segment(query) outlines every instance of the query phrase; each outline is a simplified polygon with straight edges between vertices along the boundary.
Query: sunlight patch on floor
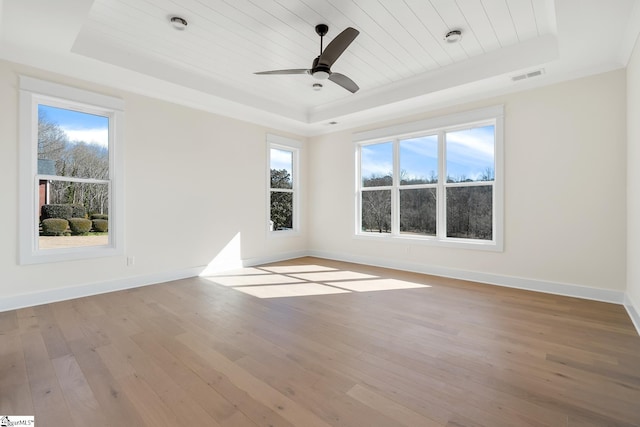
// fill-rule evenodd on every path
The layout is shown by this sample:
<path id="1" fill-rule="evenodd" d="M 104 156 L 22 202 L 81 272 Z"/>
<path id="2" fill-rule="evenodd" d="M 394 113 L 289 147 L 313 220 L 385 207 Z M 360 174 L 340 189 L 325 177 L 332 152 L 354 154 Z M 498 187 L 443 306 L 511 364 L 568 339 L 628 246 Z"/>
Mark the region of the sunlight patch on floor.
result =
<path id="1" fill-rule="evenodd" d="M 272 274 L 261 274 L 263 275 L 229 276 L 219 276 L 205 277 L 203 278 L 219 284 L 230 287 L 243 286 L 268 285 L 275 284 L 281 284 L 300 283 L 302 280 L 284 275 Z"/>
<path id="2" fill-rule="evenodd" d="M 255 275 L 268 275 L 272 273 L 261 268 L 249 267 L 244 267 L 246 268 L 241 268 L 223 271 L 215 274 L 208 275 L 207 277 L 230 276 Z"/>
<path id="3" fill-rule="evenodd" d="M 341 294 L 355 292 L 384 291 L 423 288 L 428 288 L 432 286 L 395 279 L 391 279 L 363 273 L 309 264 L 304 265 L 269 266 L 237 269 L 220 274 L 201 278 L 216 284 L 232 288 L 243 293 L 260 298 L 294 297 L 318 295 Z"/>
<path id="4" fill-rule="evenodd" d="M 314 283 L 300 283 L 298 284 L 262 286 L 248 286 L 236 288 L 238 291 L 261 298 L 294 297 L 300 296 L 323 295 L 331 294 L 350 293 L 350 291 L 346 290 Z"/>
<path id="5" fill-rule="evenodd" d="M 379 278 L 374 280 L 349 281 L 336 283 L 335 286 L 353 291 L 360 292 L 374 291 L 393 290 L 421 288 L 427 288 L 431 286 L 394 279 Z"/>
<path id="6" fill-rule="evenodd" d="M 317 282 L 339 281 L 344 280 L 371 279 L 376 278 L 377 276 L 361 273 L 350 271 L 335 271 L 331 272 L 324 272 L 304 273 L 300 274 L 290 273 L 290 276 L 295 277 L 299 279 Z"/>
<path id="7" fill-rule="evenodd" d="M 260 267 L 260 269 L 266 271 L 276 273 L 285 274 L 300 273 L 315 272 L 332 271 L 336 271 L 337 269 L 325 266 L 311 265 L 295 265 L 291 266 L 270 266 Z"/>

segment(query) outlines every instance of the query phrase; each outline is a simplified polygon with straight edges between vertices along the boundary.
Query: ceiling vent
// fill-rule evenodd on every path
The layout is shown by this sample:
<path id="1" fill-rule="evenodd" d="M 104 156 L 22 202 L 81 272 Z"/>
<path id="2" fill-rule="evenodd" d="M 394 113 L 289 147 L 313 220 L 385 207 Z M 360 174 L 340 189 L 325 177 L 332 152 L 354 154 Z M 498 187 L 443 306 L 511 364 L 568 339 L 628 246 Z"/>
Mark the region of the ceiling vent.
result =
<path id="1" fill-rule="evenodd" d="M 512 81 L 514 81 L 514 82 L 540 76 L 544 73 L 544 69 L 540 69 L 538 70 L 537 70 L 522 74 L 514 76 L 511 77 Z"/>

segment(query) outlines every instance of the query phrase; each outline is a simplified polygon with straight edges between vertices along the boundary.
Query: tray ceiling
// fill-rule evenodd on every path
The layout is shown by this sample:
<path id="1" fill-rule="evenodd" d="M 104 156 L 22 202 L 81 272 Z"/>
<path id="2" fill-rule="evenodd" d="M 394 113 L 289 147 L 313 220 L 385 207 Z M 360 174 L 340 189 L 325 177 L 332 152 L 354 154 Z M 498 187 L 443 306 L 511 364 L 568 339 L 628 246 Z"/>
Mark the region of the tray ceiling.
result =
<path id="1" fill-rule="evenodd" d="M 92 0 L 16 0 L 2 1 L 0 54 L 6 59 L 59 72 L 303 134 L 315 134 L 337 129 L 327 125 L 331 121 L 349 127 L 404 113 L 491 94 L 522 89 L 625 66 L 638 32 L 638 5 L 636 0 L 426 0 Z M 308 68 L 319 53 L 320 40 L 313 27 L 321 22 L 330 26 L 324 45 L 349 25 L 361 33 L 331 69 L 349 76 L 361 87 L 355 95 L 328 81 L 321 81 L 323 89 L 315 92 L 311 86 L 319 81 L 308 75 L 258 76 L 255 71 L 289 68 Z M 459 43 L 445 42 L 444 35 L 451 29 L 460 29 L 464 35 Z M 187 19 L 188 25 L 184 31 L 175 30 L 168 20 L 174 15 Z M 543 68 L 545 73 L 535 78 L 512 79 Z"/>

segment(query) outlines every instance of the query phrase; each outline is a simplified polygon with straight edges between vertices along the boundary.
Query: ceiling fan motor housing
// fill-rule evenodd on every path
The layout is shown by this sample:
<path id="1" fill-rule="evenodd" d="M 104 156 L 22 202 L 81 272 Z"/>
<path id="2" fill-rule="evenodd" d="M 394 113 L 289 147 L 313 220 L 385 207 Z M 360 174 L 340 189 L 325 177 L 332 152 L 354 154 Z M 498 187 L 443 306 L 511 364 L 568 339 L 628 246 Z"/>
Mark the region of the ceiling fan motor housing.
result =
<path id="1" fill-rule="evenodd" d="M 319 80 L 323 80 L 328 78 L 331 74 L 330 67 L 323 64 L 319 64 L 319 56 L 314 59 L 310 74 L 315 78 Z"/>

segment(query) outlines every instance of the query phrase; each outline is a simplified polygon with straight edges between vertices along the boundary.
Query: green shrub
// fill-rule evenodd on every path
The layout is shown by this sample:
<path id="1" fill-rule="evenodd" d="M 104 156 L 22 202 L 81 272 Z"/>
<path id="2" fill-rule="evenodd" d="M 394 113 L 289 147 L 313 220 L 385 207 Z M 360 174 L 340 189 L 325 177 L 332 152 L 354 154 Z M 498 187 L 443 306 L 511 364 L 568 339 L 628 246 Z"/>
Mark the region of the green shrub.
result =
<path id="1" fill-rule="evenodd" d="M 72 214 L 72 209 L 71 205 L 67 204 L 44 204 L 41 209 L 41 219 L 43 220 L 51 218 L 64 219 L 68 219 L 74 216 Z"/>
<path id="2" fill-rule="evenodd" d="M 69 206 L 71 206 L 71 218 L 86 218 L 87 216 L 85 207 L 83 205 L 73 204 Z"/>
<path id="3" fill-rule="evenodd" d="M 72 218 L 68 220 L 69 224 L 69 227 L 71 230 L 72 235 L 87 235 L 91 228 L 93 223 L 89 220 L 84 218 Z"/>
<path id="4" fill-rule="evenodd" d="M 104 219 L 93 219 L 92 222 L 93 230 L 96 232 L 107 232 L 108 230 L 108 220 Z"/>
<path id="5" fill-rule="evenodd" d="M 108 215 L 106 214 L 97 214 L 93 213 L 95 214 L 91 214 L 91 219 L 94 220 L 98 219 L 101 220 L 108 220 Z"/>
<path id="6" fill-rule="evenodd" d="M 64 235 L 70 223 L 66 219 L 58 218 L 47 218 L 42 221 L 42 234 L 46 236 L 57 236 Z"/>

